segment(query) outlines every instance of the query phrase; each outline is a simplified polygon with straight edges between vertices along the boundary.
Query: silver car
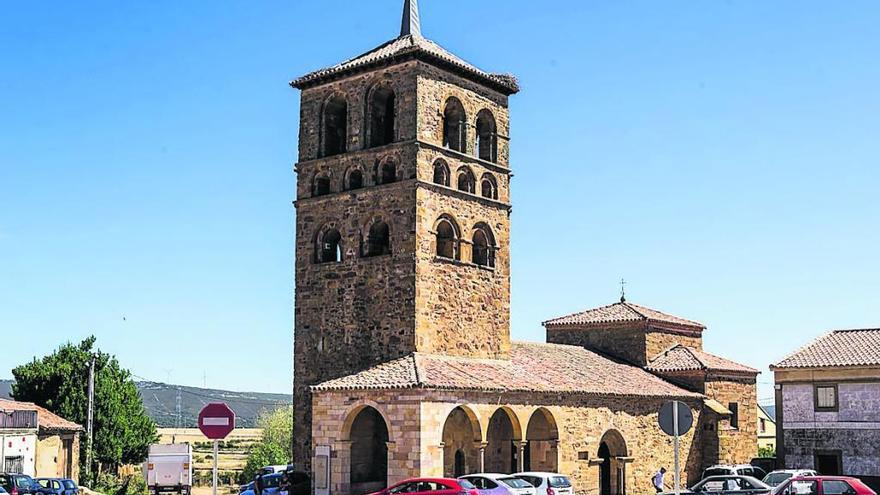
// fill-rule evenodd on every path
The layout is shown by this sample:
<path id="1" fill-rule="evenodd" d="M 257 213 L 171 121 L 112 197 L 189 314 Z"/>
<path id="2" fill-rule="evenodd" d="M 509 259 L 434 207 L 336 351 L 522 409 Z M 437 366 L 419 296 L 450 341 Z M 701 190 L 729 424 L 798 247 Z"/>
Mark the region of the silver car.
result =
<path id="1" fill-rule="evenodd" d="M 574 491 L 570 479 L 566 476 L 557 473 L 539 472 L 520 472 L 512 475 L 523 480 L 534 486 L 536 490 L 536 495 L 573 495 Z"/>

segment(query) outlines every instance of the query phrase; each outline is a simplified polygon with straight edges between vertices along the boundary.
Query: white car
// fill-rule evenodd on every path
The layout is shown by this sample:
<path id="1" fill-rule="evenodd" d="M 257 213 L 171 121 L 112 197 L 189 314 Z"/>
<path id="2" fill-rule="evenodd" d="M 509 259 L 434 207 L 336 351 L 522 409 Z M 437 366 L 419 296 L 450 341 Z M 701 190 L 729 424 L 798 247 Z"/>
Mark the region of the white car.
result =
<path id="1" fill-rule="evenodd" d="M 493 473 L 478 473 L 460 477 L 459 479 L 466 480 L 473 484 L 482 495 L 537 495 L 536 488 L 529 483 L 519 478 L 512 475 Z"/>
<path id="2" fill-rule="evenodd" d="M 763 479 L 767 473 L 759 467 L 747 464 L 741 464 L 737 465 L 714 465 L 704 470 L 702 477 L 703 480 L 711 476 L 746 476 L 753 477 L 759 480 Z"/>
<path id="3" fill-rule="evenodd" d="M 803 470 L 796 469 L 792 470 L 776 470 L 769 473 L 762 481 L 766 484 L 772 487 L 775 487 L 781 484 L 790 478 L 806 476 L 817 476 L 816 471 L 810 470 Z"/>
<path id="4" fill-rule="evenodd" d="M 512 475 L 533 485 L 536 489 L 536 495 L 573 495 L 574 491 L 570 479 L 566 476 L 557 473 L 539 472 L 520 472 Z"/>

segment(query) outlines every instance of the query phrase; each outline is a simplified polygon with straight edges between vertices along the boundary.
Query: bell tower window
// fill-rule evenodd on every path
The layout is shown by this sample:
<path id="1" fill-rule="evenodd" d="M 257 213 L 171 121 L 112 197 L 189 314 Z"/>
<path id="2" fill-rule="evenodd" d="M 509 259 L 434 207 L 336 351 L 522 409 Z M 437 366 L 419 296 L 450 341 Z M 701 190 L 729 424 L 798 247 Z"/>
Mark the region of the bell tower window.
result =
<path id="1" fill-rule="evenodd" d="M 380 185 L 385 184 L 389 184 L 397 181 L 397 162 L 392 158 L 388 158 L 382 161 L 381 161 L 377 168 L 376 172 L 375 183 Z"/>
<path id="2" fill-rule="evenodd" d="M 330 194 L 331 190 L 331 185 L 329 177 L 325 175 L 318 175 L 315 179 L 313 189 L 313 195 L 314 197 Z"/>
<path id="3" fill-rule="evenodd" d="M 386 255 L 391 253 L 390 236 L 390 231 L 387 223 L 381 221 L 377 221 L 370 227 L 366 241 L 366 246 L 364 256 L 370 257 Z"/>
<path id="4" fill-rule="evenodd" d="M 471 194 L 475 193 L 475 177 L 473 173 L 470 169 L 466 167 L 462 167 L 458 173 L 457 187 L 459 191 L 466 192 Z"/>
<path id="5" fill-rule="evenodd" d="M 494 178 L 491 174 L 487 173 L 482 176 L 481 182 L 481 196 L 485 198 L 492 199 L 498 199 L 498 190 L 496 182 Z"/>
<path id="6" fill-rule="evenodd" d="M 459 230 L 453 219 L 445 216 L 439 219 L 435 227 L 436 235 L 436 256 L 443 258 L 457 260 L 459 259 Z"/>
<path id="7" fill-rule="evenodd" d="M 443 115 L 443 146 L 456 151 L 465 152 L 466 132 L 466 124 L 467 120 L 463 105 L 457 98 L 451 97 L 447 101 Z"/>
<path id="8" fill-rule="evenodd" d="M 492 113 L 488 110 L 484 109 L 479 112 L 477 116 L 476 128 L 477 140 L 476 144 L 477 152 L 477 156 L 482 160 L 493 162 L 497 162 L 497 135 L 496 122 Z"/>
<path id="9" fill-rule="evenodd" d="M 434 163 L 433 180 L 434 184 L 442 185 L 448 187 L 450 182 L 449 178 L 450 174 L 448 165 L 441 158 Z"/>
<path id="10" fill-rule="evenodd" d="M 478 224 L 474 231 L 472 239 L 472 262 L 477 265 L 487 267 L 495 267 L 495 252 L 494 237 L 489 227 L 484 224 Z"/>
<path id="11" fill-rule="evenodd" d="M 325 157 L 337 155 L 346 152 L 347 130 L 347 113 L 348 106 L 346 100 L 339 96 L 335 96 L 328 100 L 325 104 L 323 115 L 323 145 L 322 150 Z"/>
<path id="12" fill-rule="evenodd" d="M 316 261 L 319 263 L 334 263 L 342 261 L 341 236 L 338 230 L 334 229 L 330 229 L 320 234 L 317 240 Z"/>
<path id="13" fill-rule="evenodd" d="M 367 110 L 369 125 L 369 147 L 374 147 L 383 146 L 395 142 L 395 115 L 396 107 L 395 103 L 396 97 L 394 91 L 387 85 L 381 85 L 371 90 Z"/>

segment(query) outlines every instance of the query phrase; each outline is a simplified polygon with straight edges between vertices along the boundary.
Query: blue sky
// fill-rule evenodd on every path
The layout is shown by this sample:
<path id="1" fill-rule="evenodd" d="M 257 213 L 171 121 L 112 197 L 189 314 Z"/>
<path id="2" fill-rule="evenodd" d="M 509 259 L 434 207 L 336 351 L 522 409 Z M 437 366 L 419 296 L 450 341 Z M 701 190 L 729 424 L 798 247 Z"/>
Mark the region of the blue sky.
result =
<path id="1" fill-rule="evenodd" d="M 517 73 L 524 91 L 511 100 L 513 188 L 513 337 L 542 341 L 541 320 L 616 301 L 621 277 L 628 279 L 629 300 L 707 323 L 706 349 L 761 368 L 830 328 L 880 326 L 880 227 L 880 90 L 880 3 L 869 1 L 638 1 L 422 0 L 423 33 L 483 69 Z M 141 377 L 222 388 L 283 392 L 290 390 L 292 333 L 294 189 L 299 95 L 285 84 L 294 77 L 363 52 L 397 35 L 402 0 L 221 2 L 17 2 L 6 5 L 0 23 L 2 116 L 0 127 L 0 377 L 10 377 L 12 367 L 90 333 Z M 760 396 L 769 397 L 770 374 L 764 373 Z"/>

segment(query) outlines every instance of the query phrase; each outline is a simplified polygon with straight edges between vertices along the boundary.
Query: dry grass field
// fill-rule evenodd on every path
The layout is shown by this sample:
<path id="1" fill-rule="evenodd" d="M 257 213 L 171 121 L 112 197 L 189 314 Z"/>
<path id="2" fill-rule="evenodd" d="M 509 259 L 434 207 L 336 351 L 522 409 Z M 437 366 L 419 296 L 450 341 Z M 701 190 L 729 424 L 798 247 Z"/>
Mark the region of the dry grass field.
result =
<path id="1" fill-rule="evenodd" d="M 196 428 L 159 428 L 160 443 L 164 444 L 179 443 L 188 443 L 192 445 L 193 451 L 193 476 L 197 485 L 210 485 L 211 473 L 213 460 L 212 441 L 208 439 Z M 263 429 L 255 428 L 237 429 L 219 444 L 218 469 L 221 481 L 235 480 L 244 466 L 249 449 L 261 439 Z"/>

